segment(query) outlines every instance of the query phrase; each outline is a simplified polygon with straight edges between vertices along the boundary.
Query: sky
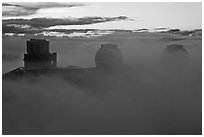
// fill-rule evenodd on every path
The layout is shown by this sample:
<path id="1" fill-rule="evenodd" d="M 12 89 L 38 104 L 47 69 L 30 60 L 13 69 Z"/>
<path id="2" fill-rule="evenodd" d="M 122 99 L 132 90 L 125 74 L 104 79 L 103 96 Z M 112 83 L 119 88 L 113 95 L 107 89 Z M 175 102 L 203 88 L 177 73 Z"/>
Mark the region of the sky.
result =
<path id="1" fill-rule="evenodd" d="M 3 3 L 3 15 L 2 19 L 23 19 L 46 18 L 69 19 L 69 21 L 80 21 L 87 17 L 93 19 L 88 23 L 67 23 L 52 24 L 45 27 L 55 29 L 61 28 L 66 29 L 128 29 L 132 30 L 145 28 L 150 29 L 158 28 L 163 27 L 168 28 L 191 29 L 198 29 L 202 28 L 202 2 L 171 2 L 167 3 L 155 2 L 144 2 L 146 3 L 138 2 L 107 2 L 85 3 L 81 2 L 77 3 L 41 3 Z M 101 17 L 98 20 L 92 17 Z M 121 16 L 127 18 L 120 18 Z M 20 25 L 27 25 L 24 23 Z M 13 23 L 15 24 L 15 20 Z M 40 22 L 37 23 L 40 24 Z"/>

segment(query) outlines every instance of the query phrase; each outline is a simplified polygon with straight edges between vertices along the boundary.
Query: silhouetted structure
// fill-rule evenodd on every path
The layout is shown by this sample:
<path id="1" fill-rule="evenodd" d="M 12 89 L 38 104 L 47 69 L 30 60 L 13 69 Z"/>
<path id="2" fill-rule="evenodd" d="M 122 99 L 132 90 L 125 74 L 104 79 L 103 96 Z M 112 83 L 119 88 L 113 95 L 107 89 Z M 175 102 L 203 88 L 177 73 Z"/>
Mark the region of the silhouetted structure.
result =
<path id="1" fill-rule="evenodd" d="M 115 72 L 119 72 L 123 67 L 123 56 L 121 52 L 117 47 L 117 45 L 111 44 L 105 44 L 101 45 L 101 47 L 97 52 L 95 57 L 96 67 L 87 68 L 83 68 L 75 66 L 73 66 L 66 68 L 61 68 L 57 67 L 57 54 L 55 53 L 50 53 L 49 50 L 49 43 L 47 40 L 39 39 L 30 39 L 27 43 L 27 54 L 24 54 L 24 67 L 20 67 L 7 73 L 3 75 L 3 79 L 17 79 L 22 77 L 41 76 L 39 75 L 49 74 L 53 74 L 62 75 L 69 79 L 78 83 L 79 84 L 88 82 L 87 81 L 87 79 L 91 79 L 98 76 L 102 73 L 111 72 L 107 74 L 114 74 Z M 83 82 L 80 81 L 83 80 Z"/>
<path id="2" fill-rule="evenodd" d="M 49 50 L 49 41 L 41 39 L 29 39 L 31 40 L 27 41 L 27 54 L 24 54 L 24 66 L 25 70 L 31 70 L 42 69 L 46 69 L 55 68 L 57 65 L 57 54 L 55 53 L 50 53 Z"/>
<path id="3" fill-rule="evenodd" d="M 100 49 L 97 52 L 95 56 L 96 69 L 97 68 L 108 69 L 117 68 L 121 67 L 123 64 L 123 56 L 121 52 L 117 47 L 117 45 L 111 44 L 102 44 Z"/>
<path id="4" fill-rule="evenodd" d="M 189 63 L 190 57 L 188 51 L 185 49 L 183 45 L 175 44 L 170 44 L 172 45 L 167 45 L 167 46 L 163 52 L 161 56 L 161 60 L 164 65 L 169 68 L 174 68 L 178 69 L 180 68 L 187 67 L 185 66 Z"/>

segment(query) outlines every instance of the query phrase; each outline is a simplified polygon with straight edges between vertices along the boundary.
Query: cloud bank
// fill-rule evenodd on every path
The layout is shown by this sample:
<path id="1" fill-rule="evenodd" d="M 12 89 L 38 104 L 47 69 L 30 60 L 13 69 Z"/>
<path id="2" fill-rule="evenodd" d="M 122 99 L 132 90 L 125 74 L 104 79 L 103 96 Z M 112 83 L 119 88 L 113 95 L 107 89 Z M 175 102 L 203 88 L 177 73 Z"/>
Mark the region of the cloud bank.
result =
<path id="1" fill-rule="evenodd" d="M 99 23 L 106 22 L 115 21 L 124 20 L 128 20 L 129 18 L 125 16 L 119 16 L 115 17 L 92 17 L 74 18 L 65 18 L 61 19 L 55 18 L 42 18 L 24 19 L 13 19 L 3 20 L 3 26 L 8 26 L 9 24 L 24 25 L 28 25 L 32 27 L 39 28 L 44 28 L 53 26 L 62 25 L 83 25 Z"/>
<path id="2" fill-rule="evenodd" d="M 192 67 L 184 71 L 178 72 L 174 70 L 168 70 L 164 69 L 160 66 L 152 70 L 148 69 L 139 69 L 134 66 L 124 69 L 123 73 L 119 74 L 87 73 L 67 73 L 59 75 L 49 74 L 45 76 L 37 77 L 27 77 L 18 81 L 4 80 L 3 83 L 3 134 L 199 134 L 201 130 L 201 104 L 202 100 L 200 95 L 201 93 L 201 79 L 197 75 L 196 67 L 192 65 Z M 147 68 L 153 68 L 148 63 Z"/>
<path id="3" fill-rule="evenodd" d="M 11 33 L 15 35 L 24 34 L 33 34 L 38 35 L 43 33 L 44 32 L 48 33 L 52 32 L 61 33 L 65 33 L 65 35 L 76 32 L 76 30 L 56 29 L 49 29 L 49 27 L 63 25 L 86 25 L 100 23 L 115 21 L 132 20 L 125 16 L 118 16 L 116 17 L 92 17 L 72 18 L 65 18 L 61 19 L 57 18 L 43 18 L 23 19 L 11 19 L 3 20 L 2 27 L 2 31 L 4 35 L 10 36 L 7 34 L 11 34 Z M 80 30 L 80 32 L 84 33 L 84 31 L 92 31 L 88 29 L 84 30 Z M 92 32 L 94 33 L 98 33 L 98 31 L 96 32 Z"/>

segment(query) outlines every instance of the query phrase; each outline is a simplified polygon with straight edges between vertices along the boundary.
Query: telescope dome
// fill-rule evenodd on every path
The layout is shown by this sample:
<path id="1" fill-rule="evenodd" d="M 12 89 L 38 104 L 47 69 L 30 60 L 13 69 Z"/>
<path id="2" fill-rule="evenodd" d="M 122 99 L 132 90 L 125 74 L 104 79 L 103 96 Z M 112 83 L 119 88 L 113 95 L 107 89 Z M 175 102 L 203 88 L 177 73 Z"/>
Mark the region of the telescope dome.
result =
<path id="1" fill-rule="evenodd" d="M 122 54 L 120 50 L 117 46 L 118 45 L 110 44 L 102 44 L 100 49 L 96 52 L 95 58 L 96 68 L 115 68 L 120 67 L 123 63 L 123 58 Z"/>

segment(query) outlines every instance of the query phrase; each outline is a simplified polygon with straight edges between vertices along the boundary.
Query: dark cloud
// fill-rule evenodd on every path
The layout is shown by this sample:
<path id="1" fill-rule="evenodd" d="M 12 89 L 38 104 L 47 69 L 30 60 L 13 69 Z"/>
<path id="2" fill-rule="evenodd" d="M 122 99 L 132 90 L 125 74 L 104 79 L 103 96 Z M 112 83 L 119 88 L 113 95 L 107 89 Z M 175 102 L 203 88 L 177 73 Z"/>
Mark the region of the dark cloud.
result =
<path id="1" fill-rule="evenodd" d="M 171 28 L 160 27 L 162 28 L 155 28 L 155 30 L 166 30 Z"/>
<path id="2" fill-rule="evenodd" d="M 92 24 L 104 22 L 115 21 L 122 20 L 126 20 L 129 18 L 125 16 L 119 16 L 117 17 L 92 17 L 74 18 L 65 18 L 61 19 L 55 18 L 42 18 L 24 19 L 13 19 L 3 20 L 3 25 L 15 24 L 20 25 L 28 25 L 32 27 L 39 28 L 44 28 L 59 25 L 81 25 Z"/>
<path id="3" fill-rule="evenodd" d="M 6 3 L 2 3 L 2 6 L 20 6 L 21 8 L 21 5 L 13 4 Z"/>
<path id="4" fill-rule="evenodd" d="M 3 20 L 2 23 L 2 32 L 5 33 L 29 33 L 29 32 L 33 33 L 41 31 L 45 28 L 53 26 L 62 25 L 83 25 L 99 23 L 106 22 L 124 20 L 128 20 L 129 18 L 125 16 L 119 16 L 117 17 L 92 17 L 74 18 L 66 18 L 62 19 L 52 18 L 42 18 L 24 19 L 13 19 Z M 30 26 L 30 28 L 16 27 L 19 26 L 27 26 L 25 25 Z"/>
<path id="5" fill-rule="evenodd" d="M 85 4 L 76 3 L 78 4 L 74 3 L 64 3 L 48 2 L 42 2 L 38 3 L 16 3 L 18 4 L 14 3 L 4 3 L 2 4 L 3 8 L 2 12 L 2 16 L 19 16 L 30 15 L 35 14 L 37 10 L 42 9 L 48 8 L 65 7 L 71 7 L 82 6 Z"/>

